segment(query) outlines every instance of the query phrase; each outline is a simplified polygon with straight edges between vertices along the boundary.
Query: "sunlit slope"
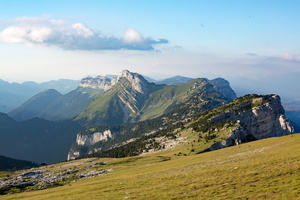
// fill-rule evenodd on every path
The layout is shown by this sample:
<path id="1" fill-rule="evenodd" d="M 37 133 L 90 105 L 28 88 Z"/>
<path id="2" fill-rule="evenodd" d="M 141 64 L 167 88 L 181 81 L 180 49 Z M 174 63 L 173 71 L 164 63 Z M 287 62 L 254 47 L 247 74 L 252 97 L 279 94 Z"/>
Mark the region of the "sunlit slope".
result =
<path id="1" fill-rule="evenodd" d="M 178 156 L 178 152 L 181 148 L 156 153 L 143 156 L 118 159 L 99 159 L 98 162 L 102 161 L 106 162 L 105 169 L 113 169 L 110 173 L 81 181 L 50 189 L 3 196 L 0 199 L 183 199 L 187 198 L 194 199 L 299 199 L 300 193 L 299 189 L 300 185 L 300 133 L 282 137 L 265 139 L 206 153 L 190 156 Z"/>
<path id="2" fill-rule="evenodd" d="M 115 125 L 122 124 L 150 119 L 160 116 L 165 113 L 177 108 L 181 105 L 193 100 L 194 97 L 198 97 L 202 101 L 197 101 L 198 104 L 204 103 L 204 101 L 215 101 L 219 103 L 218 105 L 226 101 L 226 98 L 215 90 L 211 84 L 210 85 L 206 79 L 197 79 L 186 84 L 173 86 L 174 85 L 159 85 L 151 84 L 145 81 L 143 82 L 145 87 L 143 88 L 144 92 L 141 93 L 133 89 L 132 83 L 127 78 L 121 78 L 111 89 L 94 99 L 76 119 L 86 126 L 89 127 L 100 125 Z"/>

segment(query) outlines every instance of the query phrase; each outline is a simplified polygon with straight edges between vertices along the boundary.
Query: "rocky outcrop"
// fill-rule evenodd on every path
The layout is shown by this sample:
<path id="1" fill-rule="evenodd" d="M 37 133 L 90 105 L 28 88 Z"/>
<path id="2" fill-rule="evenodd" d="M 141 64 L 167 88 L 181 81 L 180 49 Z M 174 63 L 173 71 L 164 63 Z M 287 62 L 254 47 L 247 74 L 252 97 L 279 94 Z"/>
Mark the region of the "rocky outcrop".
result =
<path id="1" fill-rule="evenodd" d="M 92 153 L 97 152 L 101 150 L 101 148 L 92 148 L 92 150 L 89 150 L 89 148 L 99 142 L 105 142 L 107 141 L 115 138 L 116 134 L 114 133 L 110 130 L 106 130 L 102 132 L 97 132 L 90 134 L 78 133 L 77 136 L 76 141 L 71 148 L 68 154 L 68 160 L 71 160 L 83 155 L 87 153 Z"/>
<path id="2" fill-rule="evenodd" d="M 148 81 L 142 76 L 137 73 L 133 73 L 128 71 L 129 70 L 123 70 L 120 76 L 119 75 L 119 80 L 122 77 L 126 78 L 131 84 L 131 88 L 135 91 L 139 93 L 144 94 L 148 93 Z"/>
<path id="3" fill-rule="evenodd" d="M 136 73 L 129 72 L 128 70 L 123 70 L 121 74 L 118 79 L 125 78 L 128 82 L 129 80 L 129 87 L 126 87 L 124 83 L 120 84 L 121 89 L 119 93 L 118 92 L 118 96 L 122 103 L 133 113 L 139 116 L 139 112 L 144 103 L 148 96 L 149 92 L 149 85 L 148 81 L 145 80 L 144 77 Z M 126 114 L 128 113 L 123 113 Z"/>
<path id="4" fill-rule="evenodd" d="M 220 93 L 224 96 L 229 100 L 231 101 L 232 100 L 236 98 L 237 97 L 235 92 L 234 92 L 230 86 L 229 82 L 226 80 L 222 78 L 215 78 L 217 79 L 209 80 L 207 81 L 211 84 L 212 84 L 215 90 Z"/>
<path id="5" fill-rule="evenodd" d="M 223 113 L 212 119 L 212 123 L 223 123 L 227 121 L 232 121 L 236 120 L 239 124 L 232 132 L 231 136 L 225 140 L 218 142 L 210 147 L 209 150 L 214 150 L 241 143 L 258 139 L 262 139 L 271 137 L 275 137 L 287 135 L 294 133 L 294 129 L 289 120 L 285 117 L 283 108 L 281 104 L 280 97 L 277 95 L 266 95 L 268 96 L 259 97 L 253 100 L 251 106 L 252 104 L 252 108 L 246 110 L 239 113 L 235 110 L 228 112 Z M 246 107 L 248 105 L 243 105 Z M 253 106 L 254 105 L 259 105 L 257 106 Z"/>
<path id="6" fill-rule="evenodd" d="M 0 195 L 12 194 L 20 191 L 15 188 L 22 189 L 23 192 L 26 191 L 38 190 L 50 188 L 56 186 L 60 186 L 68 184 L 72 182 L 80 181 L 85 179 L 90 178 L 101 175 L 103 175 L 112 170 L 112 169 L 105 170 L 100 167 L 106 163 L 102 162 L 94 162 L 90 160 L 85 161 L 83 160 L 79 162 L 68 163 L 63 165 L 51 166 L 51 170 L 45 170 L 45 168 L 50 169 L 45 166 L 38 168 L 32 168 L 28 170 L 24 171 L 18 171 L 24 173 L 9 176 L 4 179 L 0 179 Z"/>
<path id="7" fill-rule="evenodd" d="M 89 135 L 77 134 L 77 137 L 76 141 L 78 145 L 85 146 L 90 146 L 100 141 L 107 141 L 108 139 L 112 139 L 114 137 L 111 132 L 110 130 L 106 130 L 103 132 L 98 132 L 94 133 L 91 135 Z"/>
<path id="8" fill-rule="evenodd" d="M 127 111 L 129 109 L 133 113 L 137 115 L 139 114 L 139 111 L 143 104 L 146 99 L 149 92 L 149 87 L 148 89 L 149 83 L 144 77 L 137 73 L 133 73 L 127 70 L 123 70 L 119 76 L 98 76 L 94 78 L 90 77 L 87 77 L 81 80 L 80 87 L 98 89 L 102 89 L 106 91 L 110 89 L 118 82 L 120 90 L 118 94 L 119 99 L 122 104 L 121 106 L 123 110 Z M 125 117 L 123 118 L 129 119 L 129 112 L 124 112 Z M 126 123 L 127 121 L 123 122 Z M 128 81 L 129 85 L 127 83 Z"/>
<path id="9" fill-rule="evenodd" d="M 81 81 L 79 85 L 81 87 L 87 88 L 85 87 L 96 89 L 103 89 L 105 91 L 109 89 L 117 82 L 118 78 L 115 76 L 98 76 L 94 78 L 93 78 L 89 76 L 81 80 Z"/>
<path id="10" fill-rule="evenodd" d="M 90 76 L 82 79 L 79 85 L 81 87 L 87 87 L 95 89 L 103 89 L 104 91 L 108 90 L 118 82 L 122 78 L 126 78 L 131 84 L 131 88 L 135 91 L 136 91 L 140 93 L 147 93 L 147 84 L 148 82 L 144 79 L 145 78 L 137 73 L 133 73 L 127 70 L 123 70 L 119 76 L 110 75 L 106 76 L 98 76 L 94 78 Z"/>

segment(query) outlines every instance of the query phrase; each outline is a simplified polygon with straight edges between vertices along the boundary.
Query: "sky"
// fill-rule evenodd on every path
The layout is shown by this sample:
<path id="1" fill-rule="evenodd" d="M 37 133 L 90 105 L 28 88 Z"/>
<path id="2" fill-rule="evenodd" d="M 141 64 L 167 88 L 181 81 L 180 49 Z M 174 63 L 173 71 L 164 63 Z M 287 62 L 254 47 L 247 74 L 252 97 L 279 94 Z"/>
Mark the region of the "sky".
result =
<path id="1" fill-rule="evenodd" d="M 270 91 L 287 93 L 287 84 L 292 85 L 293 90 L 300 90 L 297 81 L 300 74 L 300 0 L 263 0 L 259 1 L 237 0 L 124 0 L 87 0 L 83 1 L 71 0 L 46 0 L 42 1 L 34 0 L 0 0 L 0 79 L 11 82 L 17 82 L 32 81 L 41 82 L 60 79 L 81 79 L 87 76 L 93 76 L 111 74 L 119 74 L 124 68 L 157 79 L 178 75 L 193 77 L 204 77 L 211 78 L 222 77 L 230 81 L 237 87 L 247 87 L 248 91 L 264 88 L 261 92 Z M 290 89 L 289 93 L 296 98 L 295 92 Z"/>

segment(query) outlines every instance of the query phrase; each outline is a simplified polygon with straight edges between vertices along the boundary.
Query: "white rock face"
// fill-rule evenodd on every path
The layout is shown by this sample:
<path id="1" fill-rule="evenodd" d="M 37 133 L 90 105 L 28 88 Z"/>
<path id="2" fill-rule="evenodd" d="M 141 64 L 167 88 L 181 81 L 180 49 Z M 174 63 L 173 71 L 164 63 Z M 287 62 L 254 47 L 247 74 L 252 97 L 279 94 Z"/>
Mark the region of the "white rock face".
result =
<path id="1" fill-rule="evenodd" d="M 146 85 L 147 81 L 140 75 L 136 73 L 129 72 L 128 70 L 123 70 L 119 76 L 98 76 L 94 78 L 92 77 L 87 77 L 81 80 L 80 84 L 79 86 L 83 87 L 87 87 L 95 89 L 99 89 L 108 90 L 119 81 L 119 79 L 123 77 L 127 79 L 130 81 L 132 89 L 140 93 L 144 93 L 148 90 Z"/>
<path id="2" fill-rule="evenodd" d="M 89 77 L 82 79 L 79 85 L 81 87 L 86 87 L 95 89 L 99 89 L 108 90 L 116 83 L 118 78 L 116 77 L 110 77 L 112 78 L 105 76 L 98 76 L 94 78 L 90 77 Z"/>
<path id="3" fill-rule="evenodd" d="M 140 110 L 141 106 L 146 99 L 146 98 L 148 94 L 148 85 L 149 83 L 140 75 L 136 73 L 129 72 L 128 70 L 123 70 L 118 79 L 118 80 L 122 78 L 126 78 L 130 83 L 131 84 L 129 88 L 126 88 L 122 85 L 119 86 L 123 89 L 119 92 L 118 96 L 122 103 L 133 113 L 137 115 L 138 115 Z"/>
<path id="4" fill-rule="evenodd" d="M 121 77 L 127 78 L 131 83 L 131 85 L 132 89 L 138 92 L 143 94 L 147 92 L 147 88 L 145 80 L 141 80 L 144 78 L 136 73 L 132 73 L 127 70 L 123 70 L 120 76 Z"/>
<path id="5" fill-rule="evenodd" d="M 97 132 L 90 135 L 87 135 L 77 134 L 77 138 L 76 141 L 77 145 L 84 146 L 90 146 L 98 142 L 102 141 L 106 141 L 113 138 L 113 136 L 110 130 L 107 130 L 102 133 L 103 132 Z"/>
<path id="6" fill-rule="evenodd" d="M 280 97 L 278 95 L 274 95 L 269 98 L 270 102 L 243 112 L 239 115 L 235 115 L 232 113 L 224 113 L 213 120 L 216 122 L 221 122 L 226 120 L 230 121 L 235 120 L 239 120 L 240 125 L 236 129 L 232 130 L 232 135 L 228 138 L 211 146 L 209 150 L 214 150 L 229 146 L 234 145 L 235 141 L 245 141 L 250 135 L 258 139 L 262 139 L 271 137 L 275 137 L 287 135 L 294 133 L 294 129 L 289 120 L 285 117 L 283 108 L 280 101 Z"/>
<path id="7" fill-rule="evenodd" d="M 114 138 L 114 134 L 110 131 L 112 130 L 106 130 L 103 132 L 96 132 L 88 135 L 82 134 L 77 134 L 76 143 L 76 145 L 80 147 L 81 150 L 82 148 L 83 147 L 89 147 L 101 141 L 106 141 Z M 100 149 L 94 149 L 93 151 L 87 152 L 83 152 L 80 150 L 73 149 L 71 148 L 68 154 L 68 160 L 76 159 L 78 157 L 83 155 L 87 153 L 91 153 L 96 152 L 102 150 Z"/>

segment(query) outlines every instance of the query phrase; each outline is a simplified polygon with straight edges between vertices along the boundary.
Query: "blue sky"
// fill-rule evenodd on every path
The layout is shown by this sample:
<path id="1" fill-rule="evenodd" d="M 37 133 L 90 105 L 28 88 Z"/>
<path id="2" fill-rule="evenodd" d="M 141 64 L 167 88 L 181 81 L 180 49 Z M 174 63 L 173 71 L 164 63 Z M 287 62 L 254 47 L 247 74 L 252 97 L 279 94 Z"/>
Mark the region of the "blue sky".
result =
<path id="1" fill-rule="evenodd" d="M 31 80 L 39 82 L 61 78 L 80 79 L 88 75 L 96 75 L 117 74 L 125 68 L 137 72 L 157 78 L 178 75 L 213 78 L 220 76 L 236 82 L 244 77 L 252 81 L 262 82 L 273 77 L 286 78 L 291 74 L 300 74 L 300 0 L 264 0 L 260 1 L 220 0 L 175 0 L 103 1 L 99 0 L 71 1 L 64 0 L 38 1 L 31 0 L 23 1 L 0 1 L 0 79 L 19 82 Z"/>

